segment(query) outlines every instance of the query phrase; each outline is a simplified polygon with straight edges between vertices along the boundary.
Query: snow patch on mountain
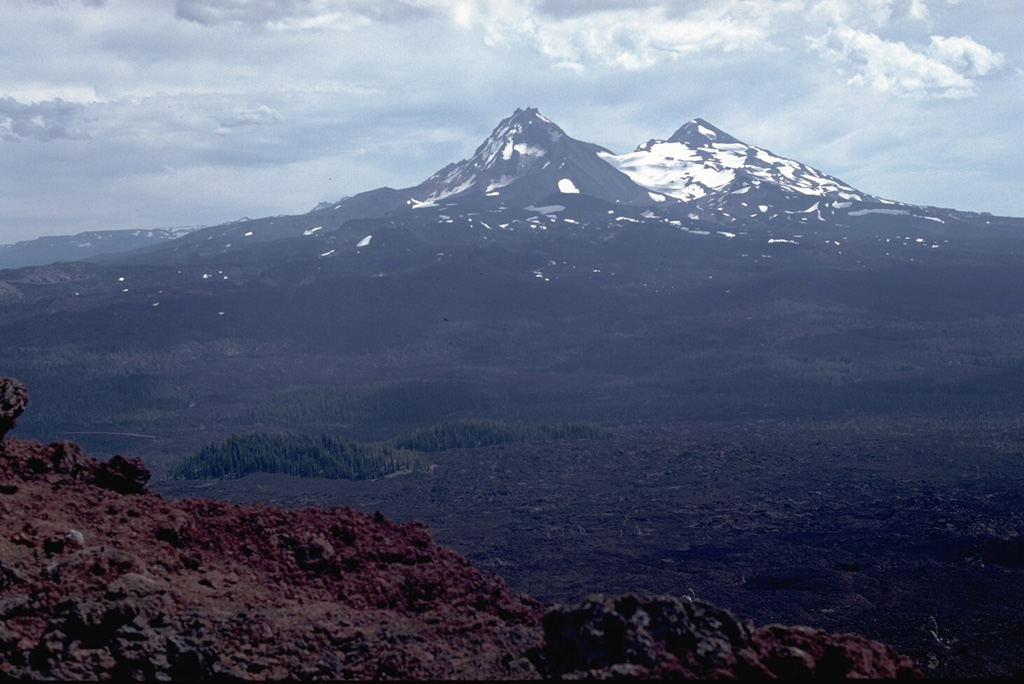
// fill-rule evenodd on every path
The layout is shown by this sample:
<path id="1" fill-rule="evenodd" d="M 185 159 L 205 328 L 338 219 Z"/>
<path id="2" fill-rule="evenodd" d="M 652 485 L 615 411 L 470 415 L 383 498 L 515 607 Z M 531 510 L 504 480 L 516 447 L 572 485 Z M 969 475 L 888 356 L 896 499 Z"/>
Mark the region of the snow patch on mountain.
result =
<path id="1" fill-rule="evenodd" d="M 566 194 L 579 194 L 579 190 L 570 178 L 563 178 L 558 181 L 558 188 L 561 193 Z"/>
<path id="2" fill-rule="evenodd" d="M 691 201 L 726 190 L 730 186 L 741 185 L 728 192 L 739 194 L 763 183 L 776 186 L 789 193 L 816 197 L 833 196 L 845 200 L 863 200 L 857 190 L 837 179 L 802 163 L 778 156 L 767 150 L 741 142 L 700 119 L 694 119 L 683 126 L 669 140 L 652 140 L 639 146 L 634 152 L 625 154 L 599 153 L 600 157 L 631 178 L 634 182 L 652 191 L 684 201 Z"/>
<path id="3" fill-rule="evenodd" d="M 516 176 L 502 176 L 489 184 L 486 188 L 486 194 L 491 195 L 491 194 L 496 195 L 499 193 L 493 191 L 507 186 L 516 180 Z"/>
<path id="4" fill-rule="evenodd" d="M 478 148 L 470 159 L 449 165 L 437 172 L 416 189 L 427 190 L 422 200 L 416 198 L 415 203 L 434 202 L 462 194 L 480 186 L 488 193 L 507 186 L 536 170 L 549 154 L 548 144 L 560 140 L 563 134 L 557 127 L 533 109 L 517 110 L 512 116 L 502 121 Z"/>
<path id="5" fill-rule="evenodd" d="M 906 210 L 880 209 L 863 209 L 849 212 L 848 216 L 862 216 L 870 214 L 904 215 L 911 213 Z"/>
<path id="6" fill-rule="evenodd" d="M 533 211 L 545 215 L 564 211 L 566 207 L 562 205 L 555 205 L 535 206 L 531 205 L 523 208 L 528 211 Z"/>
<path id="7" fill-rule="evenodd" d="M 476 180 L 476 176 L 474 175 L 457 185 L 453 186 L 432 194 L 426 198 L 425 202 L 436 202 L 451 196 L 459 194 L 473 186 Z"/>

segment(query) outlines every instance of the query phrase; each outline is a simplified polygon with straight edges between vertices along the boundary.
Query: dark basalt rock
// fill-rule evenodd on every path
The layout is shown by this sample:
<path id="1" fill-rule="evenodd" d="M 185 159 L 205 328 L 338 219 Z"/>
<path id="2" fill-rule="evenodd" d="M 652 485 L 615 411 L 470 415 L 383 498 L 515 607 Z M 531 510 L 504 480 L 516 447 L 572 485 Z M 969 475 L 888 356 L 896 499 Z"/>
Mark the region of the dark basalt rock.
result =
<path id="1" fill-rule="evenodd" d="M 892 648 L 855 635 L 832 635 L 811 628 L 774 625 L 758 629 L 754 625 L 710 604 L 667 596 L 643 598 L 631 594 L 609 598 L 595 597 L 576 607 L 555 607 L 543 617 L 544 647 L 530 654 L 538 669 L 546 678 L 583 679 L 786 679 L 807 680 L 919 678 L 923 675 L 910 660 Z"/>
<path id="2" fill-rule="evenodd" d="M 116 455 L 108 461 L 99 465 L 95 470 L 90 482 L 99 487 L 124 494 L 136 494 L 145 491 L 145 486 L 150 478 L 150 472 L 140 458 L 125 458 L 120 455 Z"/>
<path id="3" fill-rule="evenodd" d="M 8 377 L 0 377 L 0 441 L 12 429 L 16 426 L 17 419 L 25 409 L 28 401 L 28 395 L 25 386 L 16 379 Z"/>

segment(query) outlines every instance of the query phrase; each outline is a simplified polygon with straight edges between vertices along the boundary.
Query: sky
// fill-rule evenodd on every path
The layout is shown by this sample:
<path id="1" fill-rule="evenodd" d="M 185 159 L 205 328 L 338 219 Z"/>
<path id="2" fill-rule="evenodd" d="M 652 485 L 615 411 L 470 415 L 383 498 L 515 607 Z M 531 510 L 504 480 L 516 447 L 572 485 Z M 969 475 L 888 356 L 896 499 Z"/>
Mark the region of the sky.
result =
<path id="1" fill-rule="evenodd" d="M 304 213 L 320 203 L 383 186 L 414 186 L 448 163 L 469 157 L 499 122 L 519 107 L 536 107 L 570 135 L 623 154 L 652 138 L 663 139 L 697 116 L 751 145 L 806 163 L 873 195 L 910 203 L 1024 217 L 1021 151 L 1024 147 L 1024 41 L 1024 2 L 1012 0 L 4 0 L 0 4 L 0 243 L 96 230 L 212 225 L 241 218 Z"/>

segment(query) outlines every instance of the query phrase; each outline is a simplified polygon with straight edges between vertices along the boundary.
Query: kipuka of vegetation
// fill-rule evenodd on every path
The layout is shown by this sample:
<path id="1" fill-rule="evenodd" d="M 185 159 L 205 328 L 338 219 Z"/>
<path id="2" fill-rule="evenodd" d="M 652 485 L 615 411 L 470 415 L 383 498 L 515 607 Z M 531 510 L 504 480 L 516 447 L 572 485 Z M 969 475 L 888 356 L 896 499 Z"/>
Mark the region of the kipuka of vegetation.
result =
<path id="1" fill-rule="evenodd" d="M 422 454 L 454 449 L 564 439 L 603 439 L 611 437 L 611 431 L 591 423 L 564 423 L 554 426 L 492 421 L 456 421 L 444 423 L 381 442 L 360 442 L 329 435 L 253 433 L 233 436 L 220 443 L 208 444 L 178 465 L 169 475 L 174 479 L 237 479 L 256 472 L 321 478 L 359 480 L 380 478 L 395 473 L 423 469 L 430 464 Z"/>
<path id="2" fill-rule="evenodd" d="M 349 479 L 358 480 L 379 478 L 396 472 L 412 470 L 425 465 L 425 461 L 417 454 L 385 444 L 349 441 L 330 435 L 250 433 L 233 436 L 221 443 L 206 445 L 193 455 L 185 459 L 170 475 L 177 479 L 235 479 L 257 472 L 335 479 Z"/>

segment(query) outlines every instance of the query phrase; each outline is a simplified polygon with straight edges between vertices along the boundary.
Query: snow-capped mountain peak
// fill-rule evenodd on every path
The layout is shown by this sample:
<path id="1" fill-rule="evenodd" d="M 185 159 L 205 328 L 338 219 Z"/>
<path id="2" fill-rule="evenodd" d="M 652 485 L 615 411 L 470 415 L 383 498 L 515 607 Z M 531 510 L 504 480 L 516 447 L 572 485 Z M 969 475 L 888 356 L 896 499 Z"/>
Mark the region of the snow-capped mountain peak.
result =
<path id="1" fill-rule="evenodd" d="M 701 118 L 696 118 L 681 126 L 666 142 L 682 143 L 694 147 L 702 147 L 714 144 L 742 144 L 740 141 L 714 126 Z"/>
<path id="2" fill-rule="evenodd" d="M 723 192 L 733 192 L 752 187 L 770 188 L 785 195 L 832 199 L 839 201 L 874 199 L 835 178 L 802 163 L 776 155 L 767 150 L 748 145 L 701 119 L 695 119 L 681 126 L 668 140 L 651 140 L 639 146 L 634 152 L 621 155 L 602 153 L 601 157 L 627 175 L 635 182 L 654 191 L 687 202 L 694 201 Z"/>
<path id="3" fill-rule="evenodd" d="M 446 166 L 418 186 L 411 188 L 410 206 L 424 206 L 455 198 L 482 197 L 498 198 L 509 206 L 526 206 L 557 193 L 572 194 L 584 193 L 614 202 L 650 202 L 646 189 L 638 187 L 627 177 L 603 161 L 598 155 L 611 153 L 603 147 L 573 139 L 558 126 L 534 108 L 518 109 L 509 117 L 501 121 L 470 158 Z"/>
<path id="4" fill-rule="evenodd" d="M 547 156 L 551 142 L 555 143 L 565 135 L 560 128 L 541 115 L 536 109 L 530 108 L 524 110 L 518 108 L 512 116 L 502 121 L 478 149 L 470 161 L 473 169 L 479 172 L 499 168 L 517 175 L 522 175 L 538 164 L 543 157 Z"/>
<path id="5" fill-rule="evenodd" d="M 552 146 L 565 137 L 565 133 L 556 125 L 544 117 L 534 108 L 518 109 L 509 117 L 501 121 L 470 159 L 448 165 L 429 178 L 419 187 L 429 191 L 419 202 L 434 202 L 472 190 L 485 193 L 491 193 L 504 187 L 550 161 Z"/>

